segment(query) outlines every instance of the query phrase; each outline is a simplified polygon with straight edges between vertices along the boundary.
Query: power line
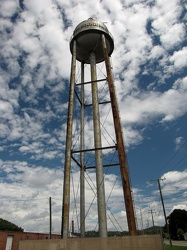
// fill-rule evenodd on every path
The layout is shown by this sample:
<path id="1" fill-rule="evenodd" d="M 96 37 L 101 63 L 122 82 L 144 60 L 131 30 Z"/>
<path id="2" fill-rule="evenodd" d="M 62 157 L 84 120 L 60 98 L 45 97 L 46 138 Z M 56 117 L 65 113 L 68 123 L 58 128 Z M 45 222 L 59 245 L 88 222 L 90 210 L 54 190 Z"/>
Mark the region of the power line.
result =
<path id="1" fill-rule="evenodd" d="M 148 211 L 148 213 L 151 213 L 152 219 L 152 223 L 154 228 L 154 221 L 153 214 L 156 213 L 155 211 L 151 209 L 151 210 Z"/>
<path id="2" fill-rule="evenodd" d="M 5 201 L 9 201 L 13 202 L 11 201 L 15 202 L 19 201 L 18 202 L 22 201 L 26 202 L 26 201 L 30 202 L 38 200 L 48 200 L 48 198 L 44 198 L 32 199 L 14 199 L 16 200 L 12 199 L 10 198 L 12 197 L 8 198 L 9 197 L 5 198 L 4 197 L 2 198 L 1 199 L 2 202 L 3 200 Z"/>
<path id="3" fill-rule="evenodd" d="M 165 164 L 160 170 L 160 173 L 165 167 L 166 169 L 166 167 L 171 161 L 178 153 L 186 143 L 186 141 L 184 141 L 184 142 L 179 148 L 172 156 Z"/>

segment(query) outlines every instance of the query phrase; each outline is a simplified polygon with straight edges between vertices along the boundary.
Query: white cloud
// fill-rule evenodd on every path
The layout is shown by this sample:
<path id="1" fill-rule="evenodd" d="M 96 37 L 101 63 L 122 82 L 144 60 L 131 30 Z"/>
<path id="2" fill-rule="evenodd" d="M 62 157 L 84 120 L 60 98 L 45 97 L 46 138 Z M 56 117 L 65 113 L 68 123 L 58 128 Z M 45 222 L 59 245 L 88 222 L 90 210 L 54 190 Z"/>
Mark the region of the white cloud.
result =
<path id="1" fill-rule="evenodd" d="M 183 145 L 185 141 L 183 137 L 179 136 L 181 137 L 177 137 L 175 140 L 176 148 L 176 150 L 179 150 L 182 145 Z"/>
<path id="2" fill-rule="evenodd" d="M 5 114 L 6 113 L 12 113 L 12 106 L 9 102 L 5 102 L 1 101 L 0 104 L 0 108 L 1 112 Z"/>
<path id="3" fill-rule="evenodd" d="M 3 182 L 1 179 L 1 188 L 3 196 L 1 200 L 3 202 L 3 206 L 1 206 L 1 211 L 2 217 L 11 221 L 28 231 L 34 231 L 35 226 L 38 225 L 38 231 L 48 231 L 48 200 L 50 196 L 58 200 L 58 205 L 62 204 L 61 203 L 62 187 L 62 170 L 50 170 L 44 167 L 31 167 L 25 162 L 1 162 L 1 173 L 3 170 L 6 175 L 6 180 L 9 182 Z M 60 228 L 59 221 L 54 226 L 55 230 L 59 232 Z M 60 209 L 59 207 L 58 214 L 54 214 L 54 219 L 58 215 L 60 219 Z M 2 207 L 7 207 L 7 209 L 3 211 Z M 33 224 L 29 224 L 32 219 Z M 10 206 L 6 205 L 9 203 Z M 54 204 L 54 208 L 56 207 Z"/>
<path id="4" fill-rule="evenodd" d="M 173 183 L 181 181 L 181 182 L 186 179 L 187 175 L 187 172 L 185 171 L 181 172 L 177 171 L 171 171 L 169 172 L 165 174 L 164 174 L 163 178 L 166 178 L 165 183 Z"/>
<path id="5" fill-rule="evenodd" d="M 49 169 L 41 166 L 37 167 L 30 166 L 25 162 L 1 162 L 1 171 L 6 172 L 8 182 L 1 182 L 1 188 L 3 196 L 1 200 L 2 201 L 2 205 L 0 209 L 3 218 L 10 220 L 22 227 L 27 231 L 34 231 L 34 229 L 37 225 L 38 231 L 44 232 L 48 232 L 48 200 L 51 195 L 53 203 L 52 209 L 53 213 L 53 227 L 55 232 L 59 233 L 60 229 L 60 223 L 59 219 L 61 216 L 61 204 L 63 171 L 60 169 Z M 108 229 L 115 230 L 113 223 L 118 230 L 127 230 L 126 214 L 124 208 L 123 195 L 120 180 L 113 174 L 105 176 L 106 196 L 107 198 L 113 188 L 112 194 L 108 202 L 108 206 L 113 213 L 112 216 L 107 207 L 107 213 L 114 222 L 108 221 Z M 150 207 L 155 210 L 160 207 L 159 203 L 154 201 L 154 197 L 144 197 L 142 190 L 136 189 L 134 191 L 134 198 L 138 207 L 143 206 L 142 214 L 145 222 Z M 163 192 L 164 197 L 169 194 L 174 196 L 175 190 L 171 188 L 171 183 L 179 184 L 181 181 L 186 179 L 186 172 L 181 172 L 173 171 L 165 174 L 166 180 L 161 183 L 164 184 Z M 97 217 L 96 198 L 94 204 L 91 208 L 86 220 L 87 228 L 95 230 L 94 229 L 97 223 Z M 93 200 L 94 194 L 87 182 L 86 183 L 86 212 Z M 79 186 L 79 172 L 74 172 L 73 176 L 74 188 L 74 193 Z M 175 200 L 171 204 L 171 198 L 169 201 L 172 208 L 186 209 L 185 204 L 176 204 Z M 164 219 L 163 215 L 157 216 L 157 225 L 164 225 Z M 95 189 L 95 173 L 88 173 L 93 182 L 92 188 Z M 73 210 L 74 204 L 74 200 L 73 189 L 71 192 L 71 205 Z M 77 211 L 79 215 L 79 207 L 78 194 L 77 199 Z M 113 215 L 120 225 L 120 229 L 113 218 Z M 77 219 L 73 215 L 73 211 L 71 211 L 70 217 Z M 185 186 L 181 190 L 186 191 Z M 139 216 L 137 210 L 135 215 Z M 2 208 L 6 206 L 6 211 Z M 167 214 L 171 211 L 167 209 Z M 167 204 L 167 200 L 165 200 L 165 204 Z M 33 222 L 30 224 L 30 219 Z M 113 186 L 115 181 L 117 183 Z M 9 206 L 6 205 L 8 201 Z"/>
<path id="6" fill-rule="evenodd" d="M 181 68 L 186 67 L 187 63 L 187 47 L 183 47 L 182 50 L 176 51 L 174 53 L 170 58 L 170 61 L 173 62 L 174 66 L 177 69 L 175 70 L 180 70 Z"/>
<path id="7" fill-rule="evenodd" d="M 158 45 L 157 45 L 153 47 L 150 53 L 149 58 L 155 60 L 153 59 L 158 59 L 164 55 L 165 54 L 165 50 L 162 46 Z"/>
<path id="8" fill-rule="evenodd" d="M 179 205 L 174 206 L 172 210 L 172 211 L 176 209 L 180 209 L 185 210 L 187 211 L 187 205 L 181 204 L 177 204 Z"/>
<path id="9" fill-rule="evenodd" d="M 2 16 L 5 17 L 9 17 L 13 16 L 13 13 L 14 15 L 17 9 L 18 9 L 17 2 L 13 0 L 2 0 L 0 3 L 0 7 Z"/>
<path id="10" fill-rule="evenodd" d="M 172 26 L 168 32 L 160 36 L 162 37 L 160 38 L 162 43 L 165 48 L 170 49 L 174 47 L 175 46 L 179 45 L 184 39 L 186 34 L 185 33 L 185 29 L 183 24 L 176 24 Z"/>
<path id="11" fill-rule="evenodd" d="M 187 87 L 187 77 L 185 77 L 181 79 L 179 78 L 174 84 L 174 89 L 179 90 L 180 94 L 182 92 L 186 93 Z"/>
<path id="12" fill-rule="evenodd" d="M 128 124 L 144 124 L 149 123 L 156 118 L 161 118 L 161 122 L 165 122 L 172 121 L 186 113 L 186 106 L 185 104 L 187 100 L 186 85 L 186 78 L 182 78 L 184 79 L 179 79 L 174 83 L 173 88 L 161 93 L 161 92 L 152 91 L 142 92 L 133 95 L 125 96 L 124 101 L 120 100 L 120 108 L 121 114 L 125 114 L 122 117 L 122 121 Z"/>
<path id="13" fill-rule="evenodd" d="M 153 6 L 152 11 L 153 22 L 152 26 L 158 34 L 162 34 L 167 33 L 171 27 L 177 23 L 182 10 L 180 3 L 178 0 L 171 0 L 171 1 L 167 3 L 160 0 L 157 0 L 155 6 Z"/>
<path id="14" fill-rule="evenodd" d="M 6 162 L 0 161 L 1 168 L 1 172 L 3 171 L 6 175 L 6 182 L 1 182 L 2 197 L 3 207 L 7 205 L 7 203 L 11 204 L 8 209 L 4 210 L 1 205 L 0 210 L 3 218 L 7 219 L 15 223 L 23 228 L 27 231 L 34 231 L 37 224 L 39 231 L 43 232 L 48 230 L 48 200 L 50 196 L 52 197 L 53 205 L 52 209 L 54 213 L 53 216 L 53 223 L 54 231 L 59 233 L 60 231 L 61 206 L 62 198 L 62 185 L 63 171 L 60 169 L 50 169 L 40 166 L 36 167 L 30 166 L 25 162 Z M 121 227 L 127 229 L 126 219 L 122 215 L 121 209 L 125 207 L 123 203 L 117 204 L 122 194 L 121 183 L 118 180 L 114 187 L 113 182 L 117 177 L 114 175 L 105 175 L 106 198 L 114 188 L 114 192 L 110 198 L 108 205 L 110 209 L 117 210 L 116 219 L 122 221 Z M 91 209 L 86 220 L 88 228 L 92 228 L 94 229 L 97 223 L 97 217 L 96 198 L 93 203 L 95 204 Z M 86 181 L 86 212 L 93 200 L 94 193 Z M 74 192 L 79 186 L 79 172 L 74 172 L 73 177 Z M 71 189 L 71 205 L 73 210 L 74 202 L 73 189 Z M 95 182 L 95 173 L 88 173 L 94 184 Z M 109 222 L 109 228 L 113 228 L 114 219 L 112 217 L 113 223 Z M 78 194 L 77 201 L 77 208 L 79 212 Z M 110 211 L 107 208 L 109 216 L 111 217 Z M 31 219 L 34 224 L 29 224 Z M 92 183 L 92 188 L 95 189 L 95 186 Z M 71 211 L 70 217 L 74 216 Z"/>
<path id="15" fill-rule="evenodd" d="M 162 46 L 168 50 L 169 50 L 176 46 L 180 44 L 181 42 L 185 37 L 185 29 L 182 23 L 179 23 L 178 20 L 182 12 L 182 8 L 179 1 L 177 0 L 173 0 L 167 3 L 159 0 L 158 2 L 157 0 L 155 5 L 152 9 L 152 30 L 154 34 L 160 36 L 160 40 L 162 44 Z"/>

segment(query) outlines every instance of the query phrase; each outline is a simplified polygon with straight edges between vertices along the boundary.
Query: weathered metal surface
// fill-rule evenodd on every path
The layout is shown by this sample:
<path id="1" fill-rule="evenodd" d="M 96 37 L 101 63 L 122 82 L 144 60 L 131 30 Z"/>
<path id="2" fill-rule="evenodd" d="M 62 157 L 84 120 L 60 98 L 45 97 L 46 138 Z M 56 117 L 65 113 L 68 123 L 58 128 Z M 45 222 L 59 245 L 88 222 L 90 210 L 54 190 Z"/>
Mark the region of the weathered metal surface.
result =
<path id="1" fill-rule="evenodd" d="M 107 81 L 109 86 L 110 98 L 112 108 L 114 123 L 117 144 L 121 173 L 128 224 L 130 235 L 136 235 L 137 233 L 130 183 L 129 179 L 128 166 L 126 156 L 118 107 L 112 75 L 109 57 L 112 53 L 114 48 L 114 44 L 113 39 L 107 28 L 103 23 L 93 19 L 89 19 L 77 25 L 70 43 L 70 48 L 72 55 L 72 60 L 70 86 L 70 91 L 68 111 L 66 146 L 65 159 L 64 182 L 63 213 L 62 211 L 62 234 L 64 239 L 68 238 L 69 224 L 69 213 L 70 191 L 70 179 L 71 157 L 77 162 L 81 169 L 80 177 L 81 183 L 80 199 L 81 207 L 81 216 L 80 220 L 81 236 L 84 237 L 85 226 L 84 215 L 85 214 L 84 207 L 85 198 L 84 195 L 84 173 L 85 169 L 84 162 L 84 153 L 91 150 L 84 150 L 84 83 L 84 63 L 90 63 L 91 81 L 86 83 L 91 83 L 92 97 L 93 120 L 95 161 L 96 171 L 97 195 L 98 210 L 99 236 L 107 238 L 107 230 L 106 209 L 105 196 L 102 153 L 103 147 L 102 147 L 100 123 L 99 103 L 98 96 L 97 81 L 96 63 L 103 61 L 105 61 L 107 76 Z M 81 130 L 80 139 L 81 137 L 80 150 L 74 151 L 71 150 L 72 142 L 73 113 L 75 82 L 75 77 L 76 59 L 82 62 L 81 84 L 81 94 L 78 99 L 81 106 L 81 118 L 80 122 Z M 73 156 L 74 153 L 80 153 L 80 164 Z"/>
<path id="2" fill-rule="evenodd" d="M 72 150 L 72 154 L 77 153 L 83 152 L 87 152 L 101 150 L 111 149 L 116 148 L 116 145 L 114 146 L 102 147 L 94 148 L 79 150 Z"/>
<path id="3" fill-rule="evenodd" d="M 97 195 L 98 211 L 99 233 L 100 237 L 107 237 L 107 230 L 106 209 L 105 195 L 104 180 L 103 169 L 102 154 L 102 150 L 96 150 L 95 152 L 96 172 Z M 98 93 L 97 82 L 95 82 L 96 79 L 97 81 L 96 64 L 95 57 L 95 53 L 92 52 L 90 55 L 91 79 L 92 80 L 94 81 L 91 86 L 92 88 L 93 119 L 94 135 L 94 144 L 95 148 L 102 148 L 101 136 L 100 121 L 99 107 L 98 100 Z"/>
<path id="4" fill-rule="evenodd" d="M 127 162 L 126 155 L 123 138 L 122 131 L 117 100 L 115 90 L 113 79 L 112 75 L 110 62 L 107 49 L 106 42 L 104 34 L 103 33 L 102 38 L 103 49 L 104 55 L 106 68 L 108 84 L 109 88 L 111 103 L 114 122 L 115 132 L 116 136 L 117 146 L 119 158 L 121 174 L 123 189 L 125 202 L 127 217 L 127 219 L 130 235 L 137 235 L 136 224 L 133 205 L 131 191 L 130 183 L 129 179 L 128 166 Z"/>
<path id="5" fill-rule="evenodd" d="M 61 235 L 65 240 L 68 236 L 69 228 L 69 216 L 70 196 L 70 180 L 71 160 L 71 156 L 72 138 L 73 120 L 74 96 L 75 82 L 76 62 L 76 41 L 73 42 L 73 46 L 72 61 L 71 66 L 70 87 L 69 97 L 68 112 L 67 124 L 66 139 L 66 145 L 65 158 L 64 175 L 63 196 L 62 218 L 62 222 Z"/>
<path id="6" fill-rule="evenodd" d="M 96 63 L 104 61 L 104 59 L 102 47 L 101 34 L 105 34 L 106 38 L 106 42 L 109 55 L 111 55 L 113 51 L 114 47 L 114 44 L 112 36 L 109 32 L 107 28 L 104 23 L 101 22 L 92 18 L 89 19 L 84 21 L 79 24 L 75 29 L 72 37 L 70 43 L 70 49 L 72 54 L 73 48 L 73 41 L 76 40 L 77 42 L 77 60 L 81 61 L 82 62 L 90 64 L 90 52 L 94 52 L 95 53 Z"/>
<path id="7" fill-rule="evenodd" d="M 106 81 L 106 78 L 102 79 L 101 79 L 93 81 L 83 82 L 76 84 L 76 86 L 83 85 L 90 84 L 94 82 L 97 82 Z"/>
<path id="8" fill-rule="evenodd" d="M 80 172 L 80 231 L 81 237 L 85 237 L 85 174 L 85 169 L 84 164 L 85 166 L 84 151 L 84 125 L 85 127 L 84 120 L 84 85 L 81 85 L 81 97 L 80 95 L 81 103 L 81 108 L 80 127 L 80 151 L 81 149 L 80 156 L 80 163 L 81 167 Z M 81 82 L 84 82 L 84 63 L 81 63 Z"/>

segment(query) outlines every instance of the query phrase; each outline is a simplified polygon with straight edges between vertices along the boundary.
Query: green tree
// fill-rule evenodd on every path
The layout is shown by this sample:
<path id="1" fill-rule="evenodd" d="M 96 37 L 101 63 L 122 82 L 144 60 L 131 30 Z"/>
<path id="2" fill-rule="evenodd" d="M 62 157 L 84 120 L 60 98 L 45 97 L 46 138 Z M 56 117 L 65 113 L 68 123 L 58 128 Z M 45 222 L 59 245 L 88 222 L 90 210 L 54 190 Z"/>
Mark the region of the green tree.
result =
<path id="1" fill-rule="evenodd" d="M 169 224 L 169 228 L 171 236 L 172 239 L 177 240 L 179 238 L 178 235 L 178 231 L 179 229 L 183 231 L 183 232 L 187 232 L 187 212 L 186 210 L 176 209 L 168 216 Z M 180 236 L 181 238 L 181 233 Z M 180 230 L 179 232 L 181 232 Z"/>
<path id="2" fill-rule="evenodd" d="M 177 231 L 177 235 L 179 240 L 184 240 L 184 231 L 182 229 L 178 229 Z"/>
<path id="3" fill-rule="evenodd" d="M 23 231 L 21 232 L 25 231 L 20 227 L 19 227 L 16 225 L 8 221 L 1 218 L 0 219 L 0 230 L 3 231 Z"/>

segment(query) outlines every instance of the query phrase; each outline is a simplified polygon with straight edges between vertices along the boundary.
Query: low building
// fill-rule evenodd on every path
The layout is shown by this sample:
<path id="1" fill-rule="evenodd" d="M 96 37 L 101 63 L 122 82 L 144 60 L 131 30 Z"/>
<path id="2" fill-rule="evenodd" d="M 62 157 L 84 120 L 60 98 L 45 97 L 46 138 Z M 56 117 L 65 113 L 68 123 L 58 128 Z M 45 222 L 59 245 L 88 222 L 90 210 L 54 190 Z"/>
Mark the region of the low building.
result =
<path id="1" fill-rule="evenodd" d="M 18 249 L 19 241 L 24 240 L 38 240 L 47 239 L 49 238 L 49 234 L 37 233 L 26 232 L 0 231 L 0 250 L 16 250 Z M 56 234 L 52 234 L 51 237 L 51 239 L 60 239 L 61 237 L 60 235 Z"/>

